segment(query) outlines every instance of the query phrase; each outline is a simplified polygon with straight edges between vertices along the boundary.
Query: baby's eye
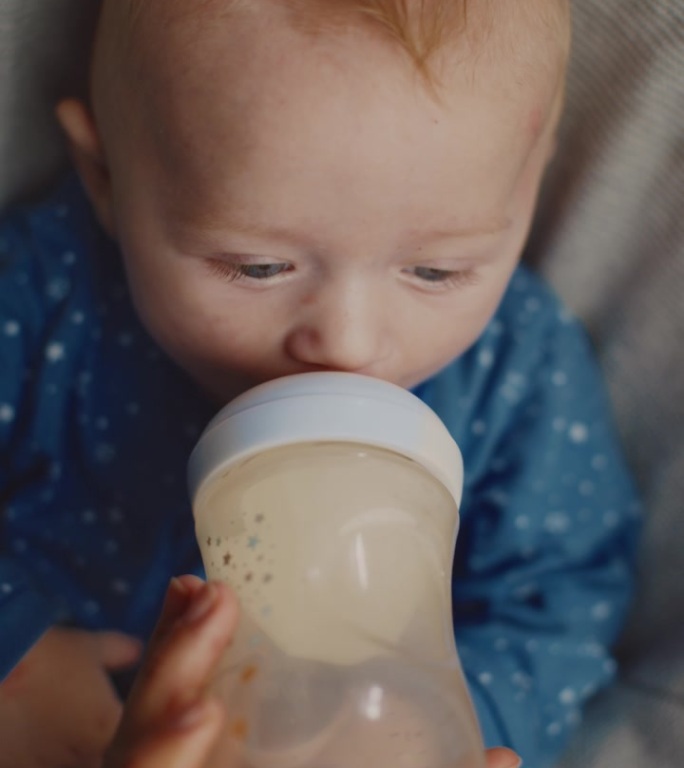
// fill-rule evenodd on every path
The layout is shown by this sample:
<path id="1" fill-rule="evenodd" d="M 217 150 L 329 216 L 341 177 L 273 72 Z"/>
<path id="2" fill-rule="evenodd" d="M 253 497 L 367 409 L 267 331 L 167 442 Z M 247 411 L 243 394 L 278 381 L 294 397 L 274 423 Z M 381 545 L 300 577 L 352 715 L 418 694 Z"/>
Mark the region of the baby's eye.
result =
<path id="1" fill-rule="evenodd" d="M 454 274 L 452 271 L 425 267 L 416 267 L 413 271 L 414 275 L 422 280 L 429 282 L 443 282 L 450 279 Z"/>
<path id="2" fill-rule="evenodd" d="M 256 280 L 268 280 L 291 270 L 292 266 L 286 263 L 264 263 L 262 264 L 236 263 L 215 259 L 211 259 L 208 263 L 212 271 L 222 277 L 228 278 L 230 280 L 237 280 L 245 278 Z"/>
<path id="3" fill-rule="evenodd" d="M 237 266 L 240 276 L 252 278 L 253 279 L 262 280 L 274 277 L 284 272 L 289 271 L 290 265 L 283 263 L 274 263 L 270 264 L 242 264 Z"/>
<path id="4" fill-rule="evenodd" d="M 474 269 L 448 270 L 421 266 L 410 268 L 407 272 L 422 282 L 432 284 L 437 284 L 442 286 L 463 285 L 467 285 L 472 284 L 477 281 L 477 276 Z"/>

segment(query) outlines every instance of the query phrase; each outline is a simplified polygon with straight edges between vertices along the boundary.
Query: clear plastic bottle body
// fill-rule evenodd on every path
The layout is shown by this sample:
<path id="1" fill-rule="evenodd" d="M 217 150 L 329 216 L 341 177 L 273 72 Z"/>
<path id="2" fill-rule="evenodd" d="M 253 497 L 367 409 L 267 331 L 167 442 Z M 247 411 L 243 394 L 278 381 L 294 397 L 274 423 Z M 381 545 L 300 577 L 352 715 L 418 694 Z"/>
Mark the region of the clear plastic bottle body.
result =
<path id="1" fill-rule="evenodd" d="M 345 442 L 298 443 L 265 451 L 216 474 L 200 487 L 194 505 L 197 535 L 208 577 L 225 580 L 238 592 L 243 612 L 237 635 L 227 654 L 215 685 L 228 703 L 229 714 L 224 735 L 207 768 L 230 764 L 246 768 L 478 768 L 484 765 L 482 744 L 454 644 L 451 617 L 451 571 L 458 516 L 454 497 L 418 463 L 381 448 Z"/>

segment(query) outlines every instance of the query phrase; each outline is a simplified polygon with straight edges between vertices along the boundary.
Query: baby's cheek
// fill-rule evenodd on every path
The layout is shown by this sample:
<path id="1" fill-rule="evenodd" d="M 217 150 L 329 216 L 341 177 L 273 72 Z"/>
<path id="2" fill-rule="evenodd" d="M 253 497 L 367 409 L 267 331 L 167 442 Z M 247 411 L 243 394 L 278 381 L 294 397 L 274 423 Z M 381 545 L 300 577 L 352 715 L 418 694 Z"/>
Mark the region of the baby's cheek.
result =
<path id="1" fill-rule="evenodd" d="M 533 108 L 528 117 L 528 134 L 534 143 L 540 135 L 544 126 L 544 113 L 541 108 Z"/>

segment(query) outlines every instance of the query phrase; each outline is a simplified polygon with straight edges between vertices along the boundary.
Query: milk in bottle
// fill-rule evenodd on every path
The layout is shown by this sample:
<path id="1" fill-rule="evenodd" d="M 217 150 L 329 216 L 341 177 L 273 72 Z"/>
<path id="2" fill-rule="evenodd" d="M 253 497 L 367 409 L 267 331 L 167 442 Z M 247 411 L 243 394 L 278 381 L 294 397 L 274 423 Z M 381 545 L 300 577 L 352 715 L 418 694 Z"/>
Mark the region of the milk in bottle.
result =
<path id="1" fill-rule="evenodd" d="M 413 394 L 385 382 L 352 374 L 312 373 L 279 379 L 251 390 L 226 407 L 204 432 L 191 458 L 189 474 L 197 536 L 208 578 L 226 580 L 240 596 L 241 618 L 235 640 L 226 654 L 215 685 L 227 703 L 227 726 L 207 768 L 228 764 L 248 768 L 483 768 L 483 746 L 455 648 L 451 610 L 451 573 L 462 481 L 460 451 L 437 416 Z"/>

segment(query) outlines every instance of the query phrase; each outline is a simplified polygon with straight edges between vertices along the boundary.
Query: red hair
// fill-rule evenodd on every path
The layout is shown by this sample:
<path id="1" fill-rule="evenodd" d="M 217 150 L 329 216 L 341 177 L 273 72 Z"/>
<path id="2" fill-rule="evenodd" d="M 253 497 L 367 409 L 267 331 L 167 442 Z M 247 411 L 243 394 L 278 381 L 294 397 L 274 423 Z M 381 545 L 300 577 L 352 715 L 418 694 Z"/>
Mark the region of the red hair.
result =
<path id="1" fill-rule="evenodd" d="M 294 27 L 313 34 L 336 28 L 349 28 L 363 24 L 371 25 L 397 43 L 411 58 L 420 72 L 428 81 L 432 80 L 429 64 L 430 58 L 448 43 L 458 39 L 465 34 L 476 43 L 484 37 L 500 16 L 504 17 L 503 26 L 510 26 L 508 21 L 520 17 L 542 29 L 545 39 L 560 42 L 565 55 L 569 36 L 569 0 L 270 0 L 280 9 L 290 13 Z M 256 5 L 253 0 L 183 0 L 182 15 L 189 17 L 197 10 L 210 9 L 222 16 L 234 11 L 248 11 Z M 127 7 L 129 23 L 134 24 L 135 20 L 154 4 L 153 0 L 112 0 L 110 6 Z M 161 0 L 162 7 L 169 0 Z"/>
<path id="2" fill-rule="evenodd" d="M 428 62 L 432 55 L 442 48 L 446 41 L 458 36 L 466 27 L 467 19 L 468 0 L 294 0 L 290 6 L 300 22 L 309 29 L 318 30 L 334 25 L 352 25 L 355 17 L 360 22 L 369 22 L 399 44 L 407 52 L 422 74 L 428 75 Z"/>

